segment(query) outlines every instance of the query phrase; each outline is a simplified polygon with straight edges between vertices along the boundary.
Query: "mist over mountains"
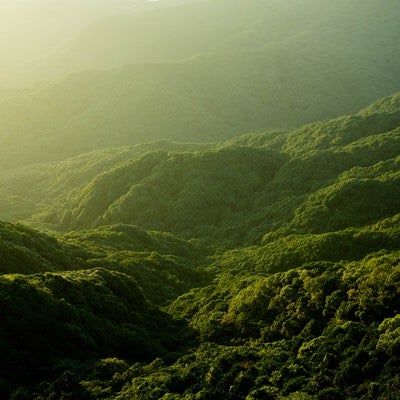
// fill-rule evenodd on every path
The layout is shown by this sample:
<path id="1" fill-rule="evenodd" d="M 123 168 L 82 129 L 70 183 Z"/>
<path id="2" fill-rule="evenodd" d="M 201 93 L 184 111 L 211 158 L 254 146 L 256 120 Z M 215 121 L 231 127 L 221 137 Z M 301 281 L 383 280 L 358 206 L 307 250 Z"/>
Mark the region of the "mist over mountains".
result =
<path id="1" fill-rule="evenodd" d="M 10 77 L 14 68 L 20 68 L 52 53 L 77 36 L 82 29 L 100 19 L 119 14 L 130 13 L 148 8 L 161 7 L 168 5 L 179 4 L 179 0 L 164 0 L 156 3 L 143 0 L 117 0 L 113 1 L 99 0 L 88 0 L 82 1 L 72 0 L 68 1 L 64 0 L 2 0 L 0 20 L 0 49 L 3 55 L 0 63 L 1 79 Z"/>
<path id="2" fill-rule="evenodd" d="M 7 96 L 0 102 L 2 169 L 25 163 L 55 161 L 84 152 L 110 146 L 128 145 L 163 139 L 190 142 L 222 140 L 244 132 L 255 132 L 270 128 L 291 129 L 306 123 L 357 111 L 380 97 L 392 94 L 399 85 L 397 41 L 397 28 L 400 16 L 397 4 L 387 0 L 384 7 L 373 0 L 366 2 L 318 2 L 311 0 L 300 3 L 256 0 L 249 2 L 227 0 L 219 2 L 200 1 L 111 17 L 91 25 L 67 45 L 39 64 L 38 71 L 53 80 Z M 36 71 L 33 64 L 28 71 Z"/>
<path id="3" fill-rule="evenodd" d="M 0 248 L 0 398 L 15 400 L 132 400 L 394 400 L 400 389 L 400 96 L 398 39 L 400 32 L 400 4 L 393 0 L 290 0 L 236 0 L 84 1 L 4 1 L 0 18 Z"/>

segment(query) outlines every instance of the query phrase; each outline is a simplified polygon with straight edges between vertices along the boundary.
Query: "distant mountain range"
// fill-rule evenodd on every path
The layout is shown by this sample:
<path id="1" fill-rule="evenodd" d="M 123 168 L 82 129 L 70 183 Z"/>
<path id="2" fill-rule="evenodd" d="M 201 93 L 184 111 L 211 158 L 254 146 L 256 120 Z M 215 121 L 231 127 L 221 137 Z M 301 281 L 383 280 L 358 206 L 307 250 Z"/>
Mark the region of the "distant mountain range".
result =
<path id="1" fill-rule="evenodd" d="M 0 141 L 0 164 L 3 169 L 18 165 L 60 160 L 80 153 L 110 146 L 130 145 L 155 140 L 202 142 L 225 139 L 247 132 L 256 132 L 267 128 L 292 129 L 305 123 L 354 112 L 380 97 L 391 94 L 400 86 L 396 31 L 400 18 L 398 2 L 386 0 L 384 5 L 376 0 L 327 2 L 316 1 L 290 2 L 256 0 L 249 2 L 226 0 L 215 2 L 205 0 L 106 19 L 89 27 L 71 43 L 38 66 L 38 71 L 48 77 L 54 72 L 54 76 L 89 68 L 98 69 L 77 72 L 52 83 L 43 83 L 13 94 L 4 91 L 0 105 L 1 132 Z"/>

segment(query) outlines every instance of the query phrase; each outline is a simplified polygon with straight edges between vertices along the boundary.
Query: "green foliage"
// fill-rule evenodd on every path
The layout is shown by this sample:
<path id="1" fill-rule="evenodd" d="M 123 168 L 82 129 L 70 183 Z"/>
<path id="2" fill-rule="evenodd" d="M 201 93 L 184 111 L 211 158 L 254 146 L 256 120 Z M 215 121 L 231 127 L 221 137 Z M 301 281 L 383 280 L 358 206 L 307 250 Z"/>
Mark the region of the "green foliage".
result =
<path id="1" fill-rule="evenodd" d="M 301 400 L 358 398 L 363 400 L 391 398 L 389 393 L 398 387 L 397 371 L 400 361 L 398 349 L 399 310 L 400 306 L 398 292 L 400 272 L 398 262 L 400 255 L 398 251 L 392 253 L 372 255 L 360 261 L 340 264 L 310 264 L 305 267 L 264 277 L 240 278 L 222 274 L 218 283 L 180 298 L 171 306 L 174 312 L 184 314 L 208 341 L 187 352 L 172 364 L 167 364 L 159 359 L 145 365 L 135 364 L 131 366 L 117 359 L 104 360 L 82 367 L 71 368 L 68 383 L 61 377 L 47 386 L 42 385 L 31 398 L 39 399 L 40 392 L 44 398 L 57 390 L 76 396 L 83 392 L 86 399 L 116 398 L 169 399 L 292 399 Z M 212 326 L 206 317 L 214 310 L 219 310 Z M 200 309 L 208 307 L 202 318 Z M 192 312 L 182 311 L 191 307 Z"/>
<path id="2" fill-rule="evenodd" d="M 280 167 L 286 160 L 286 156 L 267 149 L 230 146 L 208 151 L 189 153 L 177 153 L 151 152 L 96 176 L 86 187 L 71 197 L 70 202 L 55 208 L 55 212 L 36 216 L 39 220 L 47 223 L 53 221 L 62 229 L 81 228 L 120 222 L 137 225 L 149 229 L 168 231 L 189 238 L 197 237 L 210 239 L 214 229 L 217 241 L 226 236 L 238 241 L 242 232 L 235 232 L 235 226 L 239 221 L 235 220 L 251 206 L 254 194 L 262 190 L 266 183 L 272 179 Z"/>
<path id="3" fill-rule="evenodd" d="M 63 228 L 66 232 L 54 238 L 18 224 L 0 223 L 0 270 L 11 274 L 0 277 L 0 307 L 3 315 L 0 327 L 0 396 L 17 400 L 71 399 L 84 400 L 115 399 L 259 400 L 392 399 L 400 389 L 400 289 L 400 209 L 398 96 L 393 96 L 353 116 L 309 125 L 293 133 L 269 132 L 250 135 L 204 148 L 180 146 L 158 151 L 127 148 L 94 153 L 34 170 L 15 173 L 23 182 L 39 173 L 37 190 L 22 190 L 19 196 L 36 204 L 41 189 L 46 203 L 31 220 L 46 226 Z M 58 177 L 58 181 L 46 187 L 46 183 Z"/>
<path id="4" fill-rule="evenodd" d="M 59 163 L 16 171 L 2 178 L 4 194 L 10 199 L 19 198 L 18 208 L 5 204 L 3 215 L 33 216 L 27 221 L 39 227 L 54 229 L 83 229 L 106 224 L 131 224 L 158 231 L 168 231 L 189 239 L 196 237 L 218 246 L 232 247 L 257 243 L 267 234 L 273 237 L 290 233 L 317 233 L 332 232 L 349 227 L 369 225 L 399 212 L 397 175 L 400 146 L 397 111 L 393 111 L 396 96 L 384 100 L 392 104 L 391 113 L 370 112 L 309 125 L 293 133 L 271 132 L 248 135 L 212 146 L 181 145 L 170 143 L 150 144 L 91 153 Z M 145 151 L 159 147 L 168 151 Z M 284 148 L 289 154 L 281 153 Z"/>
<path id="5" fill-rule="evenodd" d="M 94 178 L 119 164 L 135 158 L 144 153 L 157 150 L 174 151 L 191 151 L 208 148 L 207 144 L 183 144 L 165 141 L 154 142 L 95 151 L 77 156 L 57 163 L 47 164 L 37 164 L 33 166 L 19 168 L 15 170 L 0 173 L 0 190 L 5 193 L 0 200 L 0 210 L 2 217 L 14 220 L 29 217 L 33 213 L 47 208 L 57 201 L 65 202 L 66 193 L 72 193 L 83 188 Z"/>
<path id="6" fill-rule="evenodd" d="M 15 225 L 8 223 L 0 222 L 0 274 L 13 273 L 30 273 L 48 271 L 55 271 L 65 269 L 78 269 L 87 266 L 83 259 L 88 255 L 80 248 L 62 243 L 53 237 L 44 234 L 22 225 Z"/>
<path id="7" fill-rule="evenodd" d="M 293 222 L 300 227 L 312 232 L 333 231 L 350 226 L 361 226 L 370 224 L 400 212 L 399 189 L 400 180 L 399 163 L 400 159 L 392 160 L 366 168 L 355 168 L 340 176 L 338 180 L 333 184 L 324 188 L 312 195 L 296 210 Z"/>
<path id="8" fill-rule="evenodd" d="M 14 384 L 33 383 L 64 369 L 63 363 L 67 361 L 74 365 L 100 357 L 119 356 L 131 360 L 144 360 L 165 355 L 166 350 L 176 351 L 182 343 L 181 333 L 188 338 L 189 332 L 182 323 L 177 322 L 148 303 L 134 280 L 126 275 L 101 269 L 76 272 L 48 273 L 28 276 L 16 275 L 6 275 L 0 279 L 0 299 L 3 317 L 0 332 L 2 355 L 0 369 L 1 375 Z"/>

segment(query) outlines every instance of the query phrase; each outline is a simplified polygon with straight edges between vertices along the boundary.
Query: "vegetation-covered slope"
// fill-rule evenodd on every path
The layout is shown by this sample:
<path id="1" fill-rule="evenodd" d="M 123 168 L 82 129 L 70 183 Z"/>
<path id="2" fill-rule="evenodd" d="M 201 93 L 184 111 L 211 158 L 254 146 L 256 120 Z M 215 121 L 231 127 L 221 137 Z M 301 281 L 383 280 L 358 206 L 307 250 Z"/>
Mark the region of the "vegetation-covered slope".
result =
<path id="1" fill-rule="evenodd" d="M 0 303 L 3 314 L 0 329 L 0 396 L 24 400 L 60 399 L 89 400 L 111 399 L 294 400 L 393 400 L 400 389 L 399 372 L 400 258 L 399 106 L 396 95 L 380 101 L 356 115 L 311 124 L 291 132 L 270 132 L 249 135 L 204 148 L 171 146 L 157 152 L 128 148 L 89 154 L 58 164 L 44 165 L 16 173 L 24 183 L 39 171 L 38 190 L 22 190 L 19 195 L 36 204 L 42 189 L 47 206 L 31 218 L 34 223 L 71 230 L 53 238 L 20 225 L 0 224 L 0 265 L 6 259 L 6 275 L 0 277 Z M 19 194 L 4 186 L 9 196 Z M 56 176 L 60 181 L 49 184 Z"/>
<path id="2" fill-rule="evenodd" d="M 31 273 L 47 271 L 55 271 L 69 269 L 78 269 L 86 266 L 82 258 L 84 253 L 77 247 L 59 242 L 54 238 L 22 225 L 15 225 L 8 223 L 0 222 L 0 274 L 11 273 Z"/>
<path id="3" fill-rule="evenodd" d="M 54 164 L 37 164 L 19 168 L 12 171 L 1 171 L 0 176 L 0 211 L 2 219 L 19 219 L 29 217 L 35 210 L 41 210 L 50 206 L 60 199 L 64 203 L 66 194 L 83 188 L 98 175 L 124 162 L 150 151 L 160 150 L 180 152 L 207 148 L 208 144 L 185 144 L 163 141 L 123 147 L 105 149 L 83 154 Z"/>
<path id="4" fill-rule="evenodd" d="M 72 202 L 73 208 L 62 215 L 61 227 L 65 229 L 112 223 L 119 221 L 138 225 L 151 229 L 164 230 L 182 234 L 188 237 L 205 237 L 213 227 L 220 226 L 223 230 L 225 221 L 231 214 L 244 212 L 252 200 L 252 196 L 261 190 L 284 162 L 286 157 L 270 150 L 233 147 L 208 152 L 171 154 L 161 152 L 151 153 L 131 162 L 126 163 L 95 178 Z M 51 223 L 54 216 L 50 215 L 43 220 Z"/>
<path id="5" fill-rule="evenodd" d="M 55 229 L 83 229 L 108 224 L 121 223 L 138 225 L 146 229 L 171 232 L 189 239 L 195 237 L 230 246 L 256 243 L 267 233 L 285 227 L 283 233 L 321 233 L 343 229 L 347 227 L 368 225 L 400 212 L 398 197 L 399 113 L 395 106 L 396 95 L 380 102 L 373 113 L 374 106 L 357 114 L 323 122 L 310 124 L 292 132 L 270 132 L 244 136 L 191 153 L 191 147 L 164 144 L 165 151 L 139 153 L 151 147 L 125 148 L 93 153 L 49 166 L 45 165 L 11 173 L 9 178 L 3 178 L 3 190 L 10 196 L 18 196 L 26 207 L 25 217 L 33 216 L 30 222 Z M 10 217 L 14 209 L 6 208 L 3 214 Z M 34 181 L 38 184 L 30 190 L 27 181 Z M 382 106 L 383 102 L 390 104 L 390 110 Z"/>
<path id="6" fill-rule="evenodd" d="M 100 357 L 119 356 L 133 361 L 149 359 L 165 354 L 166 350 L 175 350 L 181 340 L 180 331 L 184 334 L 184 325 L 173 321 L 170 317 L 149 304 L 134 280 L 126 275 L 100 269 L 76 272 L 49 273 L 26 276 L 18 275 L 7 275 L 0 278 L 0 299 L 2 307 L 2 323 L 0 329 L 0 343 L 2 356 L 0 367 L 2 379 L 13 385 L 34 383 L 63 370 L 63 363 L 73 365 L 72 359 L 76 363 L 92 360 Z"/>

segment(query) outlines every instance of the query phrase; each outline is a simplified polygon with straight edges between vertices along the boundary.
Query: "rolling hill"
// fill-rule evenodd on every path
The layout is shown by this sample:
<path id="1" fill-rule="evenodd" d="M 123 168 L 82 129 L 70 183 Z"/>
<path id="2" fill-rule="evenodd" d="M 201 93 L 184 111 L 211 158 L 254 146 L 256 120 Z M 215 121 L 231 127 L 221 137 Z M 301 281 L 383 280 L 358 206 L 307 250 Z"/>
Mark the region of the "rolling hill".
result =
<path id="1" fill-rule="evenodd" d="M 241 136 L 228 141 L 200 146 L 164 142 L 92 152 L 62 162 L 15 170 L 4 188 L 11 198 L 18 194 L 26 204 L 34 203 L 32 222 L 66 230 L 62 233 L 44 234 L 22 225 L 2 222 L 0 226 L 0 304 L 3 312 L 0 333 L 0 394 L 5 398 L 36 400 L 46 398 L 99 399 L 242 399 L 251 400 L 390 399 L 398 386 L 400 306 L 399 293 L 400 227 L 399 143 L 398 94 L 378 101 L 357 114 L 310 124 L 293 131 L 272 131 Z M 44 205 L 38 204 L 42 192 Z M 13 179 L 20 184 L 12 189 Z"/>
<path id="2" fill-rule="evenodd" d="M 58 163 L 6 173 L 1 181 L 5 195 L 10 199 L 20 199 L 21 209 L 4 205 L 3 217 L 30 218 L 31 223 L 53 229 L 85 229 L 108 224 L 122 223 L 138 225 L 146 229 L 171 232 L 189 239 L 195 237 L 226 245 L 249 244 L 259 241 L 263 235 L 286 223 L 288 232 L 319 233 L 340 230 L 347 227 L 369 225 L 400 211 L 397 197 L 400 111 L 396 105 L 397 94 L 380 101 L 356 114 L 311 124 L 290 132 L 269 132 L 244 136 L 214 145 L 201 146 L 160 143 L 95 152 Z"/>

